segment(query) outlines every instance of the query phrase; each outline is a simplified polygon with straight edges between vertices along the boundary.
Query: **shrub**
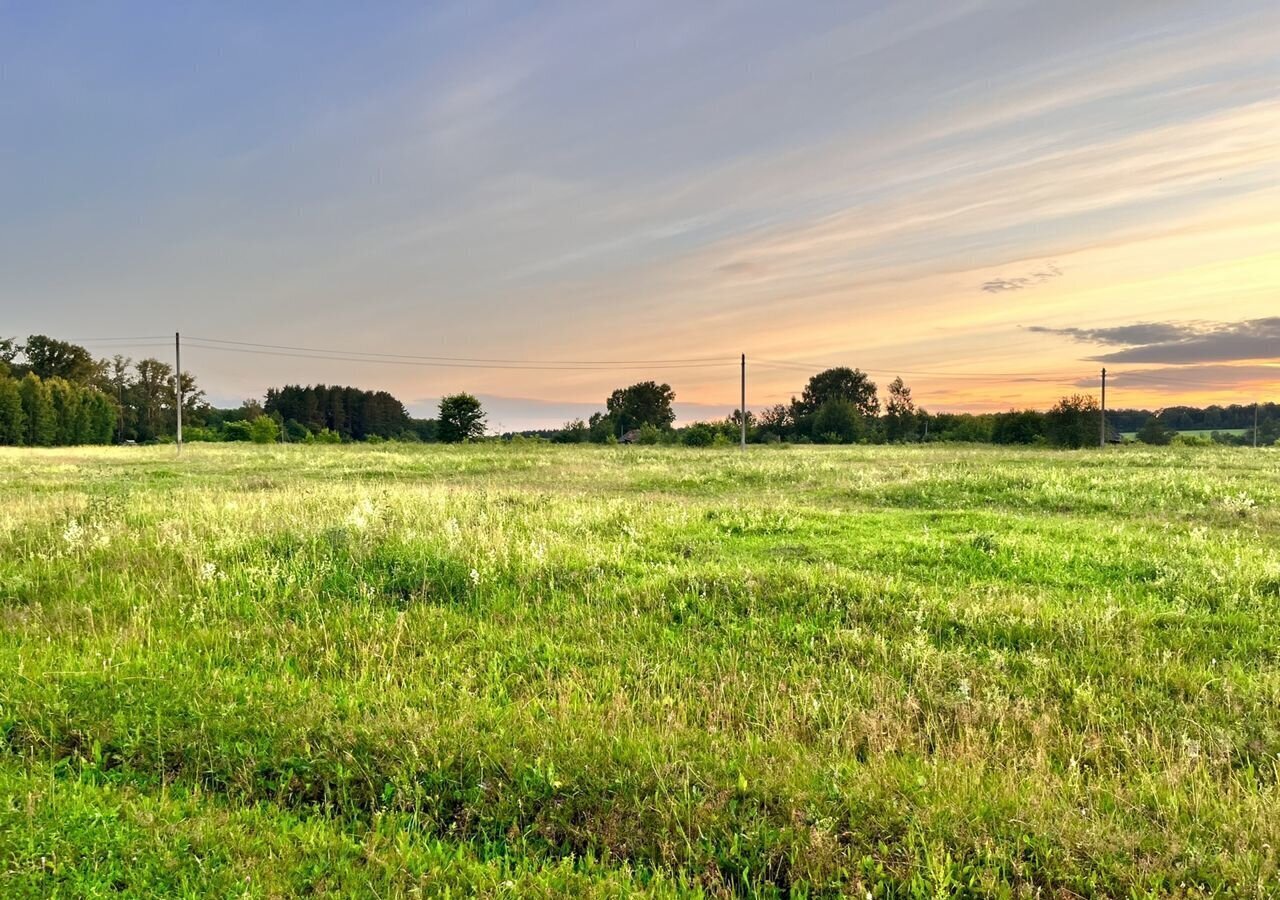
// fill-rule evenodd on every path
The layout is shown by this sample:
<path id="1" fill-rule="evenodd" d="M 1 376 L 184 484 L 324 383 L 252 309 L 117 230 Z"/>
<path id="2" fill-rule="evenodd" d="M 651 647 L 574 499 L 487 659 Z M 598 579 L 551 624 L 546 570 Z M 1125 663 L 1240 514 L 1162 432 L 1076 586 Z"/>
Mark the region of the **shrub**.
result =
<path id="1" fill-rule="evenodd" d="M 278 441 L 280 432 L 279 427 L 273 419 L 267 416 L 261 416 L 247 424 L 251 442 L 258 444 L 266 444 Z"/>
<path id="2" fill-rule="evenodd" d="M 705 423 L 696 423 L 683 430 L 681 437 L 681 441 L 684 445 L 700 447 L 710 446 L 715 438 L 714 430 Z"/>

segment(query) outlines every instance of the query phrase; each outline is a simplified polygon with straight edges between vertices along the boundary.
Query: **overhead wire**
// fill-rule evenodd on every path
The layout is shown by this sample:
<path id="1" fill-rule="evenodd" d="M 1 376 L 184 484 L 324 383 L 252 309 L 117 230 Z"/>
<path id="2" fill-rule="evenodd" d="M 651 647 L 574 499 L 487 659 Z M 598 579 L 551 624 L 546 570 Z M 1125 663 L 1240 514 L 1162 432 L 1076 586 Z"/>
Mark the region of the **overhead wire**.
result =
<path id="1" fill-rule="evenodd" d="M 686 364 L 704 363 L 710 365 L 724 365 L 738 362 L 738 357 L 701 357 L 633 360 L 621 359 L 597 360 L 556 360 L 443 356 L 404 354 L 281 345 L 210 338 L 194 335 L 187 339 L 215 344 L 288 351 L 395 359 L 404 359 L 436 362 L 487 363 L 519 365 L 586 365 L 590 366 Z"/>
<path id="2" fill-rule="evenodd" d="M 553 364 L 513 362 L 484 362 L 431 360 L 427 359 L 331 353 L 316 351 L 297 352 L 288 350 L 262 349 L 206 343 L 202 340 L 190 339 L 183 342 L 184 347 L 226 352 L 340 362 L 368 363 L 436 368 L 488 369 L 526 371 L 612 371 L 628 369 L 725 369 L 737 361 L 688 363 L 656 361 L 609 364 Z"/>

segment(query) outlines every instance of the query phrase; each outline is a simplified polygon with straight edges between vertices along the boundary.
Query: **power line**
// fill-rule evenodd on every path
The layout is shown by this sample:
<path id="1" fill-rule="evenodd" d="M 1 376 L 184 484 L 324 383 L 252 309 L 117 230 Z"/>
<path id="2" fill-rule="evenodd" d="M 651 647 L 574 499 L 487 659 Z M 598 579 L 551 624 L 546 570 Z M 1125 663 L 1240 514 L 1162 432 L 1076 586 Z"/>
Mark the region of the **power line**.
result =
<path id="1" fill-rule="evenodd" d="M 362 356 L 402 360 L 468 363 L 488 363 L 518 365 L 576 365 L 595 366 L 687 364 L 701 363 L 718 365 L 736 363 L 737 359 L 733 357 L 710 357 L 633 360 L 549 360 L 501 358 L 459 357 L 386 353 L 326 348 L 317 348 L 239 341 L 193 336 L 189 339 L 209 343 L 278 350 L 325 354 L 337 354 L 347 356 Z"/>
<path id="2" fill-rule="evenodd" d="M 614 364 L 588 363 L 576 364 L 549 364 L 454 361 L 431 361 L 420 358 L 389 358 L 382 356 L 363 356 L 316 351 L 294 352 L 286 350 L 271 350 L 206 343 L 204 339 L 191 338 L 186 342 L 186 346 L 216 351 L 340 362 L 371 363 L 389 365 L 403 365 L 433 368 L 492 369 L 526 371 L 597 371 L 604 372 L 628 369 L 727 369 L 733 361 L 709 363 L 671 363 L 662 361 L 640 362 L 636 361 Z"/>
<path id="3" fill-rule="evenodd" d="M 1005 378 L 1042 383 L 1064 384 L 1058 379 L 1072 377 L 1068 374 L 1057 375 L 1045 373 L 999 372 L 949 372 L 934 370 L 924 370 L 902 369 L 887 366 L 883 367 L 872 367 L 865 371 L 882 376 L 892 373 L 896 375 L 929 376 L 948 378 L 982 379 Z M 811 372 L 817 369 L 834 368 L 823 364 L 808 364 L 752 358 L 756 364 L 797 371 Z"/>

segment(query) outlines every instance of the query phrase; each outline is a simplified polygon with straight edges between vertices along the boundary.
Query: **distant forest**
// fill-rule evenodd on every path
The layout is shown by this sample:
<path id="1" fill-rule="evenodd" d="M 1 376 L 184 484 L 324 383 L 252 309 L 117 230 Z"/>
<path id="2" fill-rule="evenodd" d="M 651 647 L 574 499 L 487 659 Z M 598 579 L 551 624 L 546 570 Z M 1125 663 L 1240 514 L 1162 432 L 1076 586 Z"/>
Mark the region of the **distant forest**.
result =
<path id="1" fill-rule="evenodd" d="M 96 358 L 83 346 L 34 334 L 24 341 L 0 338 L 0 444 L 23 446 L 163 442 L 175 439 L 177 387 L 172 366 L 158 359 Z M 855 368 L 837 367 L 813 374 L 799 398 L 747 414 L 747 439 L 754 443 L 881 443 L 964 442 L 1081 447 L 1096 445 L 1102 432 L 1096 399 L 1082 394 L 1063 398 L 1047 411 L 1029 409 L 987 414 L 930 413 L 916 405 L 910 388 L 898 377 L 882 393 L 867 374 Z M 485 417 L 480 401 L 467 393 L 443 398 L 435 418 L 414 418 L 392 394 L 346 386 L 286 385 L 227 410 L 212 407 L 190 372 L 182 372 L 183 440 L 321 443 L 396 441 L 425 442 L 485 439 Z M 563 443 L 610 443 L 726 445 L 740 440 L 742 419 L 738 409 L 722 420 L 675 427 L 675 394 L 670 385 L 647 381 L 613 390 L 598 413 L 560 428 L 519 432 L 520 437 Z M 1257 407 L 1258 434 L 1254 435 L 1254 405 L 1107 410 L 1107 439 L 1115 443 L 1133 436 L 1148 444 L 1211 443 L 1272 446 L 1280 436 L 1280 405 L 1268 402 Z"/>

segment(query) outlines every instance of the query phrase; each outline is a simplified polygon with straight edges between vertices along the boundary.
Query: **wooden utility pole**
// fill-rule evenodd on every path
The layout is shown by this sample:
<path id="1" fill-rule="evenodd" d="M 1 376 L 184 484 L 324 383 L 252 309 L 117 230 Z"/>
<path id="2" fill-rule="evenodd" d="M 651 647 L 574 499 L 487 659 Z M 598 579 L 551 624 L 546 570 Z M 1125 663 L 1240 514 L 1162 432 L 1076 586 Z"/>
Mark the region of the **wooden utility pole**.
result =
<path id="1" fill-rule="evenodd" d="M 180 456 L 182 446 L 182 408 L 183 402 L 182 371 L 180 355 L 180 333 L 175 332 L 175 370 L 176 424 L 176 444 L 177 452 Z"/>
<path id="2" fill-rule="evenodd" d="M 745 352 L 741 357 L 741 388 L 740 421 L 741 433 L 740 446 L 742 450 L 745 450 L 747 445 L 747 421 L 745 381 Z"/>
<path id="3" fill-rule="evenodd" d="M 1106 370 L 1105 367 L 1101 370 L 1101 400 L 1100 423 L 1100 447 L 1105 447 L 1107 437 L 1106 414 Z"/>

